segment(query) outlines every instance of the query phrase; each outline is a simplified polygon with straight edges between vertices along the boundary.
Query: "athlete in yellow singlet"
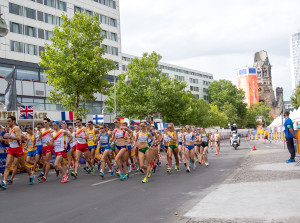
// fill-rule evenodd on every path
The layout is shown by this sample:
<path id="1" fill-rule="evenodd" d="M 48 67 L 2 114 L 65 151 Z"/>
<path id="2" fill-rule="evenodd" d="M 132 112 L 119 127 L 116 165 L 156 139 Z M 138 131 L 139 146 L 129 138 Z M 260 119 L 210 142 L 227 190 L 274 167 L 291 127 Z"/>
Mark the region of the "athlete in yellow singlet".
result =
<path id="1" fill-rule="evenodd" d="M 93 167 L 94 167 L 95 161 L 95 154 L 97 147 L 96 139 L 96 135 L 99 134 L 99 130 L 95 129 L 92 121 L 89 121 L 87 124 L 87 129 L 88 137 L 87 141 L 89 149 L 89 150 L 91 153 L 91 162 Z M 91 173 L 92 174 L 94 174 L 94 168 L 92 168 Z"/>

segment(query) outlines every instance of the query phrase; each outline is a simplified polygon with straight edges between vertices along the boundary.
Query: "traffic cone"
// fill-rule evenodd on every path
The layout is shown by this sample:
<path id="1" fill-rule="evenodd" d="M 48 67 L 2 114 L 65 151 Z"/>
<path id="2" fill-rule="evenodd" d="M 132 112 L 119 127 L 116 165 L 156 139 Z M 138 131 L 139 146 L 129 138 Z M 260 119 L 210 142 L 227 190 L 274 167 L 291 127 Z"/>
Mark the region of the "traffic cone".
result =
<path id="1" fill-rule="evenodd" d="M 252 151 L 255 151 L 256 149 L 256 148 L 253 144 L 253 148 Z"/>

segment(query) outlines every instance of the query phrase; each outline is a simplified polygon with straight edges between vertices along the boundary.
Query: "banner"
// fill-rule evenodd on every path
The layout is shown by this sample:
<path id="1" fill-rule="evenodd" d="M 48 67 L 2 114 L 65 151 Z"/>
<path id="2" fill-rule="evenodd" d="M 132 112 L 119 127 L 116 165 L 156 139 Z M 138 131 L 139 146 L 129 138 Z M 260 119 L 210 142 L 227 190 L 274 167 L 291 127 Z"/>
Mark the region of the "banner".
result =
<path id="1" fill-rule="evenodd" d="M 5 102 L 6 110 L 9 111 L 13 111 L 17 110 L 17 99 L 16 82 L 16 70 L 14 67 L 14 69 L 5 79 L 8 83 L 5 93 Z"/>

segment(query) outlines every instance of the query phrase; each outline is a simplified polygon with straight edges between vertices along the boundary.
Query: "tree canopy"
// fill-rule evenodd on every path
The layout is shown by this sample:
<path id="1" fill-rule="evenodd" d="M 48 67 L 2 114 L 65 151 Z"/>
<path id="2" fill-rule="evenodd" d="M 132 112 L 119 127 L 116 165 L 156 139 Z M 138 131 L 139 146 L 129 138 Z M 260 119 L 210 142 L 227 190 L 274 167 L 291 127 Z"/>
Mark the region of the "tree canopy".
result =
<path id="1" fill-rule="evenodd" d="M 291 104 L 292 104 L 294 108 L 298 109 L 300 106 L 300 85 L 298 85 L 294 91 L 294 92 L 291 98 Z"/>
<path id="2" fill-rule="evenodd" d="M 53 103 L 61 103 L 65 109 L 74 111 L 76 116 L 84 117 L 89 113 L 82 105 L 86 102 L 96 100 L 95 93 L 107 94 L 107 89 L 111 86 L 105 78 L 111 70 L 115 68 L 114 61 L 103 57 L 105 53 L 105 47 L 102 43 L 103 39 L 99 20 L 96 14 L 92 17 L 85 13 L 76 12 L 72 18 L 68 18 L 64 13 L 61 18 L 63 22 L 61 27 L 55 26 L 51 40 L 51 44 L 45 44 L 45 51 L 41 56 L 40 66 L 46 68 L 46 73 L 48 80 L 48 84 L 54 88 L 50 92 L 49 100 Z"/>

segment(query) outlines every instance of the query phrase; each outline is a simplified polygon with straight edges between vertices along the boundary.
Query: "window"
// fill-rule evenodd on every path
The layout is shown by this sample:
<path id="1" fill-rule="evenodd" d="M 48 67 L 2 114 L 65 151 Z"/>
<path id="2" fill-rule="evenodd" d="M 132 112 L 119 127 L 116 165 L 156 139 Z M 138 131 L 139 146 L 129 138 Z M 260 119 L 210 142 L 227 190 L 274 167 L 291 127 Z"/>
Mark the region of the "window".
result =
<path id="1" fill-rule="evenodd" d="M 110 25 L 116 27 L 117 27 L 117 24 L 116 19 L 110 18 Z"/>
<path id="2" fill-rule="evenodd" d="M 37 3 L 43 4 L 43 0 L 37 0 Z"/>
<path id="3" fill-rule="evenodd" d="M 46 73 L 42 72 L 40 74 L 40 82 L 43 82 L 44 83 L 48 81 L 47 76 L 46 78 Z"/>
<path id="4" fill-rule="evenodd" d="M 9 4 L 9 11 L 10 13 L 22 16 L 22 6 L 16 4 L 10 3 Z"/>
<path id="5" fill-rule="evenodd" d="M 124 71 L 128 71 L 128 66 L 126 65 L 122 65 L 122 70 Z"/>
<path id="6" fill-rule="evenodd" d="M 198 79 L 196 79 L 190 78 L 189 81 L 190 79 L 190 83 L 198 84 Z"/>
<path id="7" fill-rule="evenodd" d="M 199 87 L 191 86 L 190 87 L 190 91 L 195 91 L 199 92 Z"/>
<path id="8" fill-rule="evenodd" d="M 103 35 L 106 40 L 107 38 L 107 31 L 103 30 L 102 31 L 102 35 Z"/>
<path id="9" fill-rule="evenodd" d="M 17 69 L 17 79 L 20 80 L 26 79 L 35 80 L 39 80 L 38 73 L 37 71 L 33 71 L 25 70 Z M 23 101 L 24 98 L 22 98 L 22 102 L 33 102 L 33 99 L 32 98 L 26 99 L 24 100 L 32 100 L 30 101 Z"/>
<path id="10" fill-rule="evenodd" d="M 111 40 L 116 41 L 118 41 L 117 34 L 115 33 L 111 33 Z"/>
<path id="11" fill-rule="evenodd" d="M 114 47 L 111 47 L 112 51 L 111 49 L 111 54 L 114 55 L 118 56 L 118 48 Z"/>
<path id="12" fill-rule="evenodd" d="M 66 2 L 65 2 L 58 0 L 57 1 L 57 8 L 64 11 L 67 11 Z"/>
<path id="13" fill-rule="evenodd" d="M 44 30 L 42 29 L 38 29 L 38 38 L 43 39 L 44 39 Z"/>
<path id="14" fill-rule="evenodd" d="M 203 93 L 206 93 L 207 92 L 207 88 L 203 88 Z"/>
<path id="15" fill-rule="evenodd" d="M 24 7 L 24 16 L 28 18 L 35 19 L 36 19 L 36 10 Z"/>
<path id="16" fill-rule="evenodd" d="M 18 33 L 19 34 L 23 34 L 22 25 L 23 24 L 13 23 L 15 22 L 10 22 L 10 32 Z"/>
<path id="17" fill-rule="evenodd" d="M 13 68 L 4 67 L 0 67 L 0 76 L 2 76 L 6 77 L 7 76 L 12 72 Z"/>
<path id="18" fill-rule="evenodd" d="M 42 53 L 40 52 L 45 51 L 45 47 L 41 46 L 39 46 L 39 55 L 41 56 Z"/>
<path id="19" fill-rule="evenodd" d="M 108 24 L 108 20 L 106 16 L 104 15 L 100 15 L 100 22 L 104 24 Z"/>
<path id="20" fill-rule="evenodd" d="M 44 19 L 43 16 L 44 18 L 43 12 L 37 11 L 37 17 L 38 21 L 44 21 Z"/>
<path id="21" fill-rule="evenodd" d="M 37 55 L 37 46 L 30 44 L 25 44 L 25 54 L 33 55 Z"/>
<path id="22" fill-rule="evenodd" d="M 199 94 L 195 94 L 195 96 L 198 100 L 199 98 Z"/>
<path id="23" fill-rule="evenodd" d="M 11 45 L 11 51 L 23 53 L 23 52 L 24 47 L 23 49 L 23 43 L 15 41 L 10 41 Z"/>
<path id="24" fill-rule="evenodd" d="M 54 15 L 49 14 L 45 13 L 45 22 L 51 24 L 56 25 L 56 19 Z"/>
<path id="25" fill-rule="evenodd" d="M 61 18 L 60 17 L 56 17 L 58 27 L 59 26 L 61 26 L 63 22 Z"/>
<path id="26" fill-rule="evenodd" d="M 44 5 L 50 6 L 51 7 L 55 7 L 55 0 L 44 0 Z"/>
<path id="27" fill-rule="evenodd" d="M 91 16 L 93 16 L 93 12 L 89 10 L 85 10 L 87 11 L 85 12 Z"/>
<path id="28" fill-rule="evenodd" d="M 47 37 L 44 39 L 49 40 L 51 40 L 49 39 L 53 36 L 53 32 L 51 31 L 47 31 L 46 29 L 45 33 L 45 37 Z"/>
<path id="29" fill-rule="evenodd" d="M 80 13 L 83 11 L 80 7 L 74 6 L 74 12 L 75 14 L 78 10 Z"/>
<path id="30" fill-rule="evenodd" d="M 28 36 L 35 37 L 37 36 L 36 32 L 36 28 L 28 26 L 24 26 L 24 34 Z"/>

